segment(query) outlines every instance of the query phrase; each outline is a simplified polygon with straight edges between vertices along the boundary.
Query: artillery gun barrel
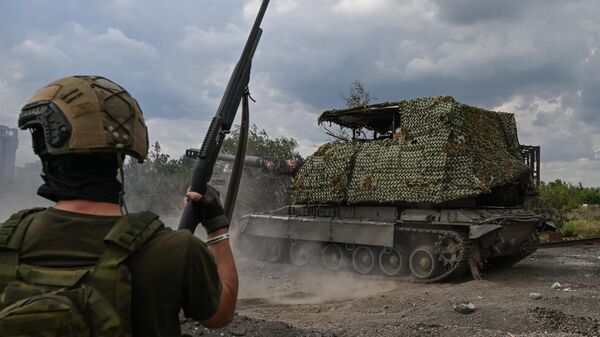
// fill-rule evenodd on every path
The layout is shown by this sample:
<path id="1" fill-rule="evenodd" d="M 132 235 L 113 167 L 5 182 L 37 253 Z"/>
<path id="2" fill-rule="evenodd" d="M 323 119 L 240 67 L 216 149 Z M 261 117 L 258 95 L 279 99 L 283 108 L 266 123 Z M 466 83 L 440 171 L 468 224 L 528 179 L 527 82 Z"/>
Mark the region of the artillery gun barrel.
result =
<path id="1" fill-rule="evenodd" d="M 278 175 L 286 175 L 293 176 L 298 172 L 302 163 L 301 161 L 294 159 L 285 160 L 281 159 L 276 159 L 246 155 L 244 158 L 244 166 L 259 168 L 266 172 Z M 216 160 L 220 160 L 228 162 L 235 162 L 235 156 L 228 154 L 219 154 Z M 199 154 L 199 149 L 189 149 L 185 151 L 187 157 L 196 158 Z"/>
<path id="2" fill-rule="evenodd" d="M 262 162 L 263 159 L 259 157 L 246 155 L 244 158 L 244 166 L 247 166 L 261 168 L 263 167 Z M 235 161 L 235 157 L 234 155 L 226 154 L 219 154 L 217 158 L 219 160 L 230 162 L 234 162 Z"/>

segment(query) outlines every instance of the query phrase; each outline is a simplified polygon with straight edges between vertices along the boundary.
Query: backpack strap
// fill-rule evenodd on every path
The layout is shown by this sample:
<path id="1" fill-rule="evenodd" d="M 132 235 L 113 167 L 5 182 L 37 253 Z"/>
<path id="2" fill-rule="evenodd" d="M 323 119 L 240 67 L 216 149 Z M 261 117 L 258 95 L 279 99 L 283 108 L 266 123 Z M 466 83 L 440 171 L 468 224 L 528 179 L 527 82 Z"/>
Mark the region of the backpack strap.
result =
<path id="1" fill-rule="evenodd" d="M 158 221 L 158 217 L 159 216 L 149 211 L 140 213 L 127 215 L 118 220 L 104 240 L 107 243 L 115 245 L 130 253 L 131 253 L 141 248 L 141 247 L 153 233 L 161 227 L 163 227 L 162 223 Z"/>
<path id="2" fill-rule="evenodd" d="M 17 280 L 17 268 L 19 260 L 19 250 L 23 240 L 26 231 L 34 217 L 28 217 L 46 209 L 44 208 L 33 208 L 20 211 L 12 215 L 7 221 L 0 225 L 0 293 L 8 283 Z"/>
<path id="3" fill-rule="evenodd" d="M 144 244 L 155 232 L 164 227 L 163 223 L 159 220 L 157 215 L 148 211 L 140 213 L 127 215 L 120 218 L 105 238 L 106 248 L 100 257 L 91 275 L 91 281 L 95 288 L 99 290 L 115 307 L 122 316 L 124 325 L 129 325 L 131 321 L 130 317 L 131 307 L 130 275 L 127 268 L 123 263 L 130 255 L 142 249 Z"/>
<path id="4" fill-rule="evenodd" d="M 47 208 L 32 208 L 28 209 L 22 210 L 14 214 L 6 221 L 0 225 L 0 249 L 19 249 L 22 240 L 21 240 L 26 228 L 21 228 L 21 231 L 16 231 L 22 221 L 24 219 L 29 215 L 45 210 Z M 14 238 L 19 237 L 18 239 L 10 241 L 15 233 L 19 234 Z"/>
<path id="5" fill-rule="evenodd" d="M 158 230 L 164 226 L 156 214 L 148 211 L 140 213 L 127 215 L 120 218 L 107 235 L 104 240 L 106 245 L 106 248 L 96 264 L 94 272 L 94 276 L 102 279 L 104 273 L 113 271 L 128 257 L 133 253 L 141 249 L 144 243 Z"/>

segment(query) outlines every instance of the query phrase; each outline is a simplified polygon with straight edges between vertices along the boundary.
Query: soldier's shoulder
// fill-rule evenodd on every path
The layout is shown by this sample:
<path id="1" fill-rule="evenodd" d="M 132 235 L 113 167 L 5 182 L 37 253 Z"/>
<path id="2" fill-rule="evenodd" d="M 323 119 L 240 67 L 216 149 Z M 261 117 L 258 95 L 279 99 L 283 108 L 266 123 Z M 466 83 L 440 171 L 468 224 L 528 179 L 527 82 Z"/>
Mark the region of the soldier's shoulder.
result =
<path id="1" fill-rule="evenodd" d="M 210 258 L 210 254 L 204 242 L 186 230 L 175 230 L 165 226 L 156 231 L 142 246 L 140 250 L 130 262 L 142 269 L 150 262 L 153 268 L 159 270 L 170 270 L 172 269 L 179 270 L 181 265 L 177 264 L 173 265 L 173 261 L 186 261 L 191 255 L 193 259 L 205 259 Z"/>
<path id="2" fill-rule="evenodd" d="M 174 248 L 182 248 L 187 249 L 191 245 L 204 244 L 201 240 L 195 236 L 190 232 L 186 230 L 175 230 L 165 225 L 160 218 L 158 219 L 164 226 L 157 230 L 147 242 L 145 246 L 147 247 L 157 246 L 163 248 L 163 249 L 167 247 Z"/>
<path id="3" fill-rule="evenodd" d="M 46 208 L 44 207 L 35 207 L 33 208 L 29 208 L 20 210 L 14 213 L 13 214 L 6 218 L 0 219 L 0 226 L 3 225 L 8 222 L 15 221 L 19 221 L 23 219 L 25 217 L 32 214 L 41 212 L 46 210 Z"/>

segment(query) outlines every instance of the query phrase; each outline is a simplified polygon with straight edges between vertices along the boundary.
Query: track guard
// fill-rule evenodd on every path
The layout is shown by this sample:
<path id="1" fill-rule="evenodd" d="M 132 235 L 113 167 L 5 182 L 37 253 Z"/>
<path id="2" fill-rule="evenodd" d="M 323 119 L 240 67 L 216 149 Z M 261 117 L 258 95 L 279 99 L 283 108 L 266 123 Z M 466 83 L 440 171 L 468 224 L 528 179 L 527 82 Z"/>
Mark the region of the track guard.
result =
<path id="1" fill-rule="evenodd" d="M 490 225 L 475 225 L 470 227 L 469 230 L 469 239 L 473 240 L 474 239 L 478 239 L 485 235 L 494 231 L 502 228 L 502 226 L 500 225 L 494 225 L 488 224 Z"/>

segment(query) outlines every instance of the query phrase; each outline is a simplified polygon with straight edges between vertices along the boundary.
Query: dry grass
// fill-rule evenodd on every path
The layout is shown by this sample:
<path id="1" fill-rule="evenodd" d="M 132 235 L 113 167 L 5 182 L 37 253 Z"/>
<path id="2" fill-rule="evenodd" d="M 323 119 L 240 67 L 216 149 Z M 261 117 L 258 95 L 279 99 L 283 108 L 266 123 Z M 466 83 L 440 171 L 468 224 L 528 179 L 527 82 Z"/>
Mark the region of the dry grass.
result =
<path id="1" fill-rule="evenodd" d="M 591 218 L 587 219 L 575 219 L 567 220 L 564 225 L 561 229 L 562 234 L 568 237 L 596 237 L 600 236 L 600 218 Z"/>

